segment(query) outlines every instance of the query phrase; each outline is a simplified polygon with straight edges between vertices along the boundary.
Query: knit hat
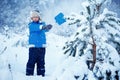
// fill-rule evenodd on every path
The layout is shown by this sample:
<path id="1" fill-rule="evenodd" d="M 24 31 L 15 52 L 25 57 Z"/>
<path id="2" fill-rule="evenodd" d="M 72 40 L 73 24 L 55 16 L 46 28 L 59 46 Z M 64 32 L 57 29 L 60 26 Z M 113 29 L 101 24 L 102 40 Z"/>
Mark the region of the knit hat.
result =
<path id="1" fill-rule="evenodd" d="M 33 11 L 31 11 L 30 16 L 31 18 L 35 17 L 39 17 L 40 19 L 40 15 L 39 11 L 35 10 Z"/>

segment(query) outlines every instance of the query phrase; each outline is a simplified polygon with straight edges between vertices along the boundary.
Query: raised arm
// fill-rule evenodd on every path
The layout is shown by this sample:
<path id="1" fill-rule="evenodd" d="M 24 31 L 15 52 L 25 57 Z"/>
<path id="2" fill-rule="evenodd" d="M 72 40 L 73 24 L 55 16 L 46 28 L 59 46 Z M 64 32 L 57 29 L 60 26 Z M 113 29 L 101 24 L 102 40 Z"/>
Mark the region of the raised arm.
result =
<path id="1" fill-rule="evenodd" d="M 36 25 L 30 23 L 29 26 L 30 33 L 31 32 L 33 32 L 42 30 L 43 26 L 45 26 L 45 24 L 46 23 L 42 22 L 38 24 L 34 24 Z"/>

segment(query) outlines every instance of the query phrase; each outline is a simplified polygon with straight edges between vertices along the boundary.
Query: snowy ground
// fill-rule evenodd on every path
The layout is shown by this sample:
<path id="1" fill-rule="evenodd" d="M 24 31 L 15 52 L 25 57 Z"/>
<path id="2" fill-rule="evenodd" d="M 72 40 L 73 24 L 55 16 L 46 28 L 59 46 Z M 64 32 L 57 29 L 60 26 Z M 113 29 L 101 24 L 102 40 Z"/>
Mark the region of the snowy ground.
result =
<path id="1" fill-rule="evenodd" d="M 28 45 L 26 48 L 24 45 L 24 47 L 21 45 L 27 41 L 27 37 L 26 35 L 22 36 L 24 35 L 17 35 L 12 38 L 7 40 L 8 41 L 4 43 L 0 43 L 5 45 L 4 46 L 2 45 L 3 47 L 7 46 L 7 49 L 4 51 L 3 52 L 0 56 L 0 63 L 4 63 L 2 64 L 0 64 L 0 80 L 50 80 L 50 77 L 54 71 L 56 67 L 60 61 L 62 54 L 61 50 L 66 39 L 63 37 L 61 37 L 51 33 L 47 33 L 47 50 L 45 59 L 46 63 L 45 68 L 46 66 L 46 77 L 43 78 L 42 76 L 37 76 L 36 73 L 36 69 L 35 71 L 35 75 L 30 77 L 28 77 L 25 75 L 26 65 L 28 58 Z M 5 38 L 1 35 L 0 34 L 1 38 L 3 38 L 3 39 Z"/>

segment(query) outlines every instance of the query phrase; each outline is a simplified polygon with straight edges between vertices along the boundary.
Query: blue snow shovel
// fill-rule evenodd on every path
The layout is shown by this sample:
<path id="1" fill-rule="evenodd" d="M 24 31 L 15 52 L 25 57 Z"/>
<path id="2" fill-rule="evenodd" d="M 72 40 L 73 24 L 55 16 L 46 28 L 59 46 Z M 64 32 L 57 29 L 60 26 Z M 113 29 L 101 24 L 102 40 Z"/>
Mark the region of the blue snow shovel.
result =
<path id="1" fill-rule="evenodd" d="M 64 14 L 62 13 L 60 13 L 56 16 L 55 17 L 56 24 L 57 23 L 60 25 L 64 23 L 65 21 L 66 23 L 66 19 L 64 18 Z"/>

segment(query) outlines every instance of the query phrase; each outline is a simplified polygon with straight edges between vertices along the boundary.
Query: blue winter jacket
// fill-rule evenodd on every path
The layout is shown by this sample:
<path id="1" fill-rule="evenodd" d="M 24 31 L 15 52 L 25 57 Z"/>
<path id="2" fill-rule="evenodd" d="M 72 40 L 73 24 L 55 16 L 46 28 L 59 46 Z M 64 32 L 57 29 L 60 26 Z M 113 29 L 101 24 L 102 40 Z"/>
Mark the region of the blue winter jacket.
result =
<path id="1" fill-rule="evenodd" d="M 34 45 L 34 46 L 39 48 L 43 47 L 44 44 L 46 44 L 46 37 L 45 32 L 47 31 L 40 29 L 41 24 L 43 26 L 45 26 L 45 23 L 43 22 L 32 22 L 30 23 L 29 24 L 29 34 L 30 32 L 29 39 L 29 43 L 30 45 Z"/>

